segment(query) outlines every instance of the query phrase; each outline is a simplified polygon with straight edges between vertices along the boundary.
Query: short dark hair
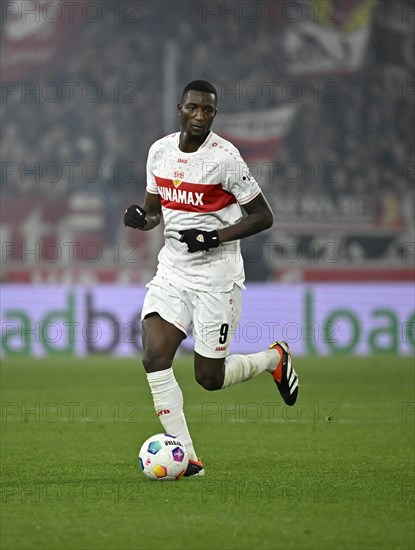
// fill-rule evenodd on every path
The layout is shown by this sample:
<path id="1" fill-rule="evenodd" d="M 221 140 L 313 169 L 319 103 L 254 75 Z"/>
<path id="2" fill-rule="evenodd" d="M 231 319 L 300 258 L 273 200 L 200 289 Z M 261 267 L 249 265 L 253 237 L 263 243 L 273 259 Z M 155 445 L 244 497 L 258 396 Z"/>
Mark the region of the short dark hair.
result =
<path id="1" fill-rule="evenodd" d="M 203 92 L 213 94 L 215 97 L 215 101 L 217 101 L 217 93 L 216 89 L 212 84 L 207 81 L 203 80 L 194 80 L 185 86 L 182 95 L 182 101 L 183 103 L 186 93 L 191 90 Z"/>

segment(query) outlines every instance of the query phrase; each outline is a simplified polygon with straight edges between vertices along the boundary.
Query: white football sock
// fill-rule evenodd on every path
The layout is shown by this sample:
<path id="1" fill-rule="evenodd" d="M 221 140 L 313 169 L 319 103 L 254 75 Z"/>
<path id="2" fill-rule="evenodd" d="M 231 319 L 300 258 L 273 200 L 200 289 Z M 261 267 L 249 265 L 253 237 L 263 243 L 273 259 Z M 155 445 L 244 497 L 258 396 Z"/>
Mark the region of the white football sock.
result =
<path id="1" fill-rule="evenodd" d="M 267 370 L 267 371 L 272 372 L 278 364 L 279 360 L 279 351 L 276 349 L 269 349 L 255 354 L 245 355 L 234 354 L 227 357 L 225 361 L 225 371 L 224 382 L 222 388 L 224 388 L 243 381 L 248 380 Z"/>
<path id="2" fill-rule="evenodd" d="M 164 428 L 165 433 L 178 437 L 186 447 L 189 455 L 189 459 L 197 460 L 197 456 L 193 447 L 192 440 L 187 425 L 183 410 L 183 394 L 175 378 L 172 367 L 158 372 L 147 373 L 147 378 L 153 398 L 155 409 Z"/>

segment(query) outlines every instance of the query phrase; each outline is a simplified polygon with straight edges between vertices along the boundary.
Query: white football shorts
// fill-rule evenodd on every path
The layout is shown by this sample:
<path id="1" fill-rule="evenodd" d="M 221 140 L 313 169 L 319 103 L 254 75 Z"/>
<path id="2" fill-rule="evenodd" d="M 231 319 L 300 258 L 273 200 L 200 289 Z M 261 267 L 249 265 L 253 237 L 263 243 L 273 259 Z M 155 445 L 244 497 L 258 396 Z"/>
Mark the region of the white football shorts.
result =
<path id="1" fill-rule="evenodd" d="M 147 286 L 148 290 L 144 300 L 141 316 L 142 321 L 149 313 L 156 312 L 165 320 L 174 325 L 186 335 L 193 323 L 193 335 L 195 342 L 194 350 L 202 356 L 212 358 L 222 358 L 228 356 L 230 344 L 240 318 L 242 303 L 241 290 L 236 284 L 231 291 L 214 293 L 205 291 L 201 291 L 175 285 L 160 276 L 156 276 Z"/>

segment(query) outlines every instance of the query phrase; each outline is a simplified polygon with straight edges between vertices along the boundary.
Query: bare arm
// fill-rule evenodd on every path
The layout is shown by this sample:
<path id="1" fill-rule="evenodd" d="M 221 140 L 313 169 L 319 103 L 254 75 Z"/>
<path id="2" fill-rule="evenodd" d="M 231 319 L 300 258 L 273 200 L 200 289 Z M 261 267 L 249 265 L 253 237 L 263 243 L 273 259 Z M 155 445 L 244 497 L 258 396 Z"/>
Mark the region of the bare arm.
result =
<path id="1" fill-rule="evenodd" d="M 146 191 L 144 200 L 143 209 L 146 213 L 146 218 L 147 222 L 143 228 L 144 232 L 150 230 L 159 225 L 161 218 L 161 208 L 160 195 L 151 193 L 149 193 Z"/>
<path id="2" fill-rule="evenodd" d="M 273 223 L 274 219 L 272 211 L 262 192 L 251 201 L 241 206 L 247 215 L 240 222 L 225 228 L 218 230 L 218 233 L 220 242 L 231 241 L 239 239 L 253 235 L 271 227 Z"/>

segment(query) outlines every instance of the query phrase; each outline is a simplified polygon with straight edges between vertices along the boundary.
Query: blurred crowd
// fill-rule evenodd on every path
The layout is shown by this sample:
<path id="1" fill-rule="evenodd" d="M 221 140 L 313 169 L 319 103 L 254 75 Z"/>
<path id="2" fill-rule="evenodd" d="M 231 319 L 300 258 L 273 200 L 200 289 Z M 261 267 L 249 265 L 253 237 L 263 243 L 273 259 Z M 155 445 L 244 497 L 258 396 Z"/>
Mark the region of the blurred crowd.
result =
<path id="1" fill-rule="evenodd" d="M 404 82 L 412 80 L 413 54 L 396 61 L 383 38 L 384 20 L 396 17 L 397 9 L 392 14 L 389 2 L 379 2 L 374 17 L 371 36 L 361 67 L 355 72 L 293 77 L 284 61 L 283 34 L 287 21 L 276 14 L 272 22 L 265 18 L 255 23 L 234 14 L 211 17 L 202 8 L 225 3 L 181 2 L 140 2 L 137 21 L 127 16 L 114 18 L 113 3 L 101 2 L 103 16 L 95 23 L 83 21 L 73 27 L 58 60 L 41 74 L 37 72 L 18 84 L 17 92 L 4 96 L 1 105 L 2 133 L 2 190 L 7 195 L 65 199 L 75 191 L 100 193 L 107 212 L 107 238 L 119 231 L 120 212 L 125 204 L 141 200 L 145 187 L 145 166 L 148 149 L 152 142 L 174 128 L 166 120 L 166 98 L 171 101 L 171 111 L 175 110 L 183 85 L 196 78 L 210 80 L 218 87 L 220 112 L 236 113 L 251 110 L 262 110 L 290 101 L 279 93 L 270 95 L 270 83 L 278 83 L 278 90 L 293 82 L 301 91 L 294 121 L 273 160 L 280 167 L 295 165 L 302 177 L 290 178 L 283 171 L 262 171 L 260 182 L 270 199 L 291 196 L 326 196 L 335 198 L 341 193 L 373 197 L 386 196 L 396 211 L 414 185 L 413 154 L 413 92 L 403 93 Z M 254 82 L 262 93 L 253 100 L 239 92 Z M 176 67 L 166 67 L 166 55 L 172 43 L 177 51 Z"/>
<path id="2" fill-rule="evenodd" d="M 372 35 L 360 70 L 346 74 L 339 73 L 317 77 L 292 78 L 283 59 L 282 31 L 286 23 L 282 18 L 254 23 L 245 19 L 228 16 L 220 25 L 202 12 L 203 2 L 179 2 L 174 5 L 157 2 L 139 3 L 138 23 L 115 18 L 109 3 L 103 2 L 102 18 L 96 23 L 81 22 L 72 32 L 57 63 L 44 74 L 34 74 L 28 82 L 19 83 L 19 92 L 11 95 L 1 105 L 2 129 L 2 161 L 8 163 L 8 171 L 3 171 L 2 188 L 13 194 L 30 195 L 65 196 L 74 190 L 89 189 L 108 195 L 142 195 L 145 185 L 145 163 L 149 145 L 166 131 L 163 115 L 165 82 L 164 73 L 167 41 L 173 41 L 178 49 L 176 97 L 187 82 L 195 78 L 204 78 L 218 85 L 221 112 L 233 112 L 267 108 L 285 100 L 281 97 L 271 97 L 263 83 L 296 83 L 302 91 L 295 120 L 274 160 L 282 166 L 291 162 L 300 167 L 302 176 L 295 181 L 279 176 L 263 177 L 262 186 L 278 193 L 325 193 L 333 195 L 343 192 L 370 194 L 385 191 L 399 194 L 414 185 L 413 169 L 403 177 L 403 164 L 412 162 L 412 122 L 413 97 L 402 94 L 402 83 L 409 79 L 413 67 L 401 66 L 393 72 L 380 36 L 387 2 L 380 2 L 374 16 Z M 255 101 L 225 92 L 238 85 L 240 90 L 248 83 L 257 83 L 263 93 Z M 56 89 L 63 95 L 59 100 L 50 100 Z M 37 98 L 25 92 L 38 86 Z"/>

